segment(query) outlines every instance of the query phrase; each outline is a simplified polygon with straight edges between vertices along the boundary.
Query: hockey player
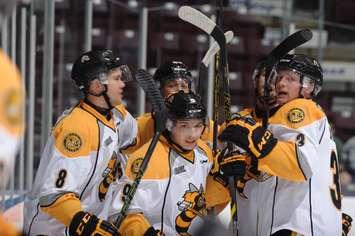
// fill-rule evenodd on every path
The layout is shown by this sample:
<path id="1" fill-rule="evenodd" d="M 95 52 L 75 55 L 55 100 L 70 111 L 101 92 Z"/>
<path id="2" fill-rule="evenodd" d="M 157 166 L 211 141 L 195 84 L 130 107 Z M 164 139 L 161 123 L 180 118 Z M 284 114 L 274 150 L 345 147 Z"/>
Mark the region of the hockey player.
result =
<path id="1" fill-rule="evenodd" d="M 168 235 L 188 235 L 201 224 L 201 217 L 205 216 L 209 207 L 228 202 L 229 198 L 228 190 L 218 183 L 214 181 L 210 174 L 213 161 L 212 151 L 200 138 L 206 124 L 206 110 L 199 97 L 192 92 L 186 93 L 180 91 L 169 96 L 166 101 L 168 113 L 168 120 L 166 124 L 166 128 L 157 144 L 129 209 L 130 213 L 126 217 L 120 227 L 120 234 L 125 235 L 154 235 L 161 233 Z M 133 181 L 149 145 L 149 142 L 129 156 L 126 171 L 128 177 Z M 128 192 L 130 187 L 129 182 L 123 189 L 119 199 L 123 198 Z M 116 206 L 116 210 L 120 210 L 120 206 Z"/>
<path id="2" fill-rule="evenodd" d="M 131 80 L 131 75 L 127 66 L 121 64 L 120 60 L 114 56 L 110 50 L 94 50 L 82 54 L 75 62 L 72 69 L 72 78 L 85 96 L 77 105 L 66 111 L 59 119 L 53 129 L 43 152 L 40 164 L 32 191 L 28 195 L 25 202 L 24 218 L 25 232 L 30 235 L 118 235 L 118 229 L 107 220 L 113 193 L 116 189 L 117 182 L 121 177 L 122 173 L 121 164 L 122 156 L 120 149 L 132 143 L 136 135 L 137 129 L 135 120 L 121 104 L 125 81 Z"/>
<path id="3" fill-rule="evenodd" d="M 23 114 L 23 90 L 19 72 L 16 67 L 4 53 L 0 50 L 0 72 L 1 70 L 0 83 L 0 192 L 4 191 L 9 178 L 13 173 L 16 156 L 23 131 L 24 125 L 22 116 Z M 0 235 L 17 235 L 18 233 L 16 229 L 3 219 L 0 215 Z M 1 205 L 2 205 L 0 201 L 0 214 L 1 212 Z"/>
<path id="4" fill-rule="evenodd" d="M 241 217 L 238 217 L 237 226 L 239 236 L 248 236 L 257 235 L 258 212 L 261 209 L 257 207 L 257 201 L 263 201 L 259 185 L 268 177 L 267 173 L 258 171 L 257 166 L 257 161 L 252 156 L 246 156 L 242 158 L 237 156 L 236 159 L 239 163 L 235 163 L 233 172 L 237 169 L 241 169 L 245 168 L 245 173 L 243 176 L 236 179 L 236 188 L 239 194 L 237 194 L 237 214 Z M 245 117 L 250 117 L 261 124 L 267 113 L 266 110 L 275 107 L 275 101 L 274 96 L 275 90 L 271 87 L 269 93 L 272 95 L 266 98 L 264 92 L 265 86 L 266 60 L 262 60 L 258 62 L 252 77 L 255 97 L 254 106 L 241 110 L 238 114 Z M 227 159 L 220 163 L 223 175 L 227 172 L 224 168 L 230 168 L 230 158 L 227 157 Z"/>
<path id="5" fill-rule="evenodd" d="M 160 90 L 163 97 L 168 97 L 168 96 L 181 90 L 185 92 L 191 91 L 193 86 L 193 80 L 192 76 L 190 72 L 184 63 L 179 61 L 167 61 L 156 69 L 153 77 Z M 153 137 L 154 131 L 154 116 L 152 116 L 152 113 L 146 113 L 137 118 L 138 132 L 137 140 L 137 144 L 133 147 L 128 150 L 129 152 L 133 151 L 137 149 L 149 141 Z M 202 136 L 203 141 L 212 142 L 212 133 L 209 128 L 211 124 L 208 124 Z"/>
<path id="6" fill-rule="evenodd" d="M 0 197 L 6 196 L 1 192 L 5 191 L 9 178 L 13 174 L 16 156 L 24 129 L 23 113 L 24 105 L 23 99 L 24 89 L 21 81 L 20 74 L 16 66 L 4 52 L 0 48 L 0 72 L 1 70 L 0 79 Z M 1 214 L 4 209 L 2 210 L 4 198 L 0 199 L 0 235 L 7 236 L 15 236 L 20 235 L 17 229 L 3 218 Z M 0 25 L 3 25 L 2 19 L 11 14 L 16 5 L 19 0 L 8 1 L 4 0 L 0 0 Z"/>
<path id="7" fill-rule="evenodd" d="M 269 120 L 269 131 L 253 120 L 240 117 L 230 122 L 228 126 L 220 135 L 220 139 L 224 141 L 230 141 L 247 151 L 258 160 L 258 169 L 266 171 L 273 176 L 261 184 L 259 193 L 263 200 L 257 202 L 257 206 L 260 210 L 258 216 L 257 235 L 341 235 L 341 199 L 338 175 L 337 156 L 335 144 L 331 136 L 329 124 L 326 116 L 322 110 L 312 99 L 316 97 L 321 88 L 323 80 L 322 69 L 316 60 L 308 56 L 300 54 L 286 56 L 277 63 L 271 74 L 269 82 L 275 85 L 278 108 Z"/>

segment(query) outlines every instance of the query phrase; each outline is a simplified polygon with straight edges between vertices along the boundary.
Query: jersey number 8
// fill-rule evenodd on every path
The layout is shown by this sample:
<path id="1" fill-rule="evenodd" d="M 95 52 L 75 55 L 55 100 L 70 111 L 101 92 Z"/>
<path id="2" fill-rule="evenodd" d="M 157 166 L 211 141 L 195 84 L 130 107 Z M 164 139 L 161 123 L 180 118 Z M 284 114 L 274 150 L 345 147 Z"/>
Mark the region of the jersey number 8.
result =
<path id="1" fill-rule="evenodd" d="M 67 175 L 67 171 L 65 169 L 61 169 L 59 172 L 58 177 L 55 183 L 56 187 L 59 188 L 63 187 L 64 183 L 65 183 L 65 179 Z"/>

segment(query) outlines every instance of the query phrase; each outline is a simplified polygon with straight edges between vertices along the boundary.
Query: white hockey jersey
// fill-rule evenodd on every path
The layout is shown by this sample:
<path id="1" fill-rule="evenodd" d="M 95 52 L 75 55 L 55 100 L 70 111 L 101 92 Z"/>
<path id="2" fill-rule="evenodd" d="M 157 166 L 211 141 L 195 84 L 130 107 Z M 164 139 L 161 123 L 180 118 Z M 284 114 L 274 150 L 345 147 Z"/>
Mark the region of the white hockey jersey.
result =
<path id="1" fill-rule="evenodd" d="M 24 130 L 24 124 L 23 115 L 24 103 L 23 99 L 24 95 L 24 91 L 19 72 L 16 66 L 2 50 L 0 50 L 0 72 L 1 70 L 0 79 L 0 196 L 4 197 L 2 192 L 6 186 L 11 175 L 12 177 L 15 164 L 16 155 L 19 147 L 21 138 Z M 0 235 L 17 235 L 17 230 L 1 216 L 1 208 L 0 210 Z"/>
<path id="2" fill-rule="evenodd" d="M 111 110 L 113 117 L 109 120 L 83 101 L 72 109 L 64 113 L 53 129 L 43 152 L 40 165 L 37 173 L 32 191 L 26 196 L 24 208 L 24 232 L 30 235 L 67 235 L 67 229 L 63 224 L 43 212 L 40 207 L 40 201 L 46 201 L 51 202 L 51 198 L 61 193 L 70 192 L 76 193 L 80 200 L 83 210 L 91 213 L 102 219 L 107 219 L 112 197 L 117 186 L 116 181 L 120 179 L 126 160 L 120 149 L 133 143 L 137 133 L 136 121 L 122 106 L 118 106 Z"/>
<path id="3" fill-rule="evenodd" d="M 145 172 L 129 209 L 130 213 L 141 212 L 149 222 L 155 229 L 160 230 L 167 236 L 176 235 L 186 235 L 200 228 L 203 222 L 202 218 L 207 214 L 207 208 L 222 204 L 226 204 L 229 200 L 229 195 L 228 190 L 209 175 L 214 160 L 212 154 L 211 150 L 203 141 L 199 140 L 198 145 L 194 150 L 184 153 L 176 149 L 163 137 L 161 137 L 155 148 Z M 129 185 L 135 177 L 148 147 L 148 143 L 129 156 L 128 163 L 126 169 L 127 176 L 131 179 L 120 191 L 114 204 L 114 209 L 116 213 L 120 211 L 123 203 L 120 201 L 129 190 Z M 131 234 L 133 225 L 123 223 L 120 229 L 121 235 L 143 235 L 145 232 L 137 232 Z"/>
<path id="4" fill-rule="evenodd" d="M 264 158 L 259 160 L 259 170 L 267 170 L 274 176 L 258 184 L 257 211 L 257 235 L 263 236 L 272 234 L 282 229 L 287 229 L 306 236 L 316 235 L 327 236 L 341 235 L 341 200 L 336 147 L 334 143 L 327 118 L 322 109 L 311 100 L 301 99 L 296 99 L 282 106 L 269 120 L 269 128 L 279 141 L 278 146 L 283 142 L 284 147 L 282 151 L 275 149 Z"/>

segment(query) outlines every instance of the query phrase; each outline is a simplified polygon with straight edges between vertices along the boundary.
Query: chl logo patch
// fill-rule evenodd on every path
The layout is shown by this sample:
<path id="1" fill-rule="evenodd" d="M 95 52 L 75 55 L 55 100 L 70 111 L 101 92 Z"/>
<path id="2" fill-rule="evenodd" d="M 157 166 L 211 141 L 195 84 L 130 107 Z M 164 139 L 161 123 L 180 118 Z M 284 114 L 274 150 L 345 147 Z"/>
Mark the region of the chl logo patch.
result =
<path id="1" fill-rule="evenodd" d="M 303 110 L 299 108 L 293 108 L 288 112 L 287 117 L 289 121 L 289 122 L 294 123 L 299 123 L 303 121 L 305 117 L 305 114 Z"/>
<path id="2" fill-rule="evenodd" d="M 74 133 L 70 133 L 66 135 L 64 139 L 64 145 L 65 149 L 69 151 L 70 152 L 75 152 L 79 150 L 81 148 L 82 144 L 82 140 L 80 136 L 78 134 Z"/>
<path id="3" fill-rule="evenodd" d="M 139 171 L 139 169 L 143 160 L 143 158 L 137 158 L 139 159 L 134 160 L 132 164 L 131 165 L 131 172 L 135 175 L 137 175 Z"/>

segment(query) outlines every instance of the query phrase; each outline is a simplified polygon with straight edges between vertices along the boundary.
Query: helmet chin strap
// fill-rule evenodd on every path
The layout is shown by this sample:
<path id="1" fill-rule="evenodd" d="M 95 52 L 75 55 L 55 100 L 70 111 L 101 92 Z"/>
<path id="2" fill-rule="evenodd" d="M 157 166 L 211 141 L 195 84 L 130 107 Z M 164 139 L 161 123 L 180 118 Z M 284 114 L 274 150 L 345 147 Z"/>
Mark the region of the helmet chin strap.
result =
<path id="1" fill-rule="evenodd" d="M 113 107 L 113 105 L 111 104 L 109 96 L 107 94 L 107 85 L 105 85 L 106 89 L 105 90 L 102 94 L 104 97 L 105 101 L 108 106 L 109 109 L 111 110 Z"/>
<path id="2" fill-rule="evenodd" d="M 105 89 L 101 92 L 97 94 L 93 93 L 89 91 L 87 91 L 87 94 L 94 95 L 92 96 L 98 97 L 103 96 L 105 101 L 107 105 L 109 110 L 110 110 L 114 107 L 110 101 L 110 99 L 108 95 L 107 94 L 107 85 L 105 84 L 103 84 L 104 88 Z"/>

